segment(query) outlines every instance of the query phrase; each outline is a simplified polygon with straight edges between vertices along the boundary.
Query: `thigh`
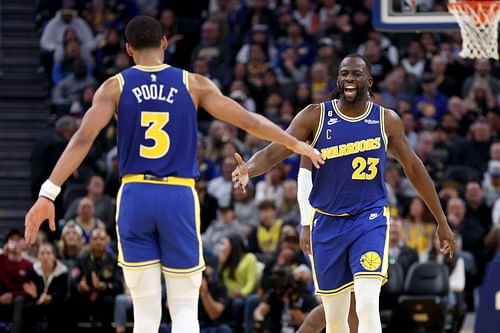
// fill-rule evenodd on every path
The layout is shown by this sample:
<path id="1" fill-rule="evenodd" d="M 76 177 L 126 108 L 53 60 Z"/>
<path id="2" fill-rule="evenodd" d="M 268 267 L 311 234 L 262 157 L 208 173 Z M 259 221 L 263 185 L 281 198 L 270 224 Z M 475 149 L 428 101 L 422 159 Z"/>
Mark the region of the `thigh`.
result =
<path id="1" fill-rule="evenodd" d="M 167 185 L 163 190 L 163 201 L 158 203 L 157 212 L 157 225 L 161 256 L 162 271 L 166 274 L 175 275 L 181 275 L 192 274 L 204 269 L 204 262 L 202 252 L 202 248 L 200 230 L 200 215 L 198 198 L 194 188 L 186 186 Z"/>
<path id="2" fill-rule="evenodd" d="M 387 207 L 380 207 L 363 213 L 358 216 L 356 222 L 357 230 L 356 234 L 359 235 L 352 244 L 349 250 L 349 260 L 351 268 L 355 278 L 365 277 L 372 278 L 379 278 L 386 279 L 387 276 L 389 244 L 389 215 Z"/>
<path id="3" fill-rule="evenodd" d="M 136 269 L 146 268 L 159 265 L 160 259 L 160 253 L 155 224 L 155 213 L 153 209 L 154 203 L 157 199 L 157 192 L 161 185 L 142 183 L 126 183 L 121 188 L 118 194 L 117 201 L 117 232 L 119 256 L 118 261 L 123 268 Z"/>
<path id="4" fill-rule="evenodd" d="M 347 253 L 350 243 L 349 233 L 352 228 L 352 220 L 348 217 L 335 217 L 329 216 L 315 212 L 311 226 L 311 243 L 312 251 L 311 260 L 316 291 L 320 295 L 334 295 L 346 290 L 352 286 L 352 274 L 350 270 Z"/>

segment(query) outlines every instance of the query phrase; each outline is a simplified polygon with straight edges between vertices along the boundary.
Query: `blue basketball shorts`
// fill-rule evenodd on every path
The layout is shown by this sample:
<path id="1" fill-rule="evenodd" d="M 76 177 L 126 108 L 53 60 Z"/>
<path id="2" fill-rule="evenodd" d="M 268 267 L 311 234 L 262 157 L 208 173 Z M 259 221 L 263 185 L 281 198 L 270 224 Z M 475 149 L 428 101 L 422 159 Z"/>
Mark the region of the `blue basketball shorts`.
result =
<path id="1" fill-rule="evenodd" d="M 194 187 L 194 179 L 171 177 L 164 181 L 144 180 L 144 175 L 125 175 L 122 180 L 122 185 L 117 196 L 117 209 L 118 265 L 125 269 L 144 269 L 160 265 L 163 273 L 170 275 L 190 275 L 205 269 L 200 232 L 200 214 L 198 197 Z"/>
<path id="2" fill-rule="evenodd" d="M 311 260 L 315 287 L 317 295 L 334 295 L 353 288 L 355 278 L 379 278 L 386 282 L 387 276 L 389 245 L 389 211 L 387 207 L 378 207 L 361 212 L 357 215 L 345 216 L 333 216 L 324 214 L 317 211 L 313 215 L 311 225 L 311 243 L 312 251 Z"/>

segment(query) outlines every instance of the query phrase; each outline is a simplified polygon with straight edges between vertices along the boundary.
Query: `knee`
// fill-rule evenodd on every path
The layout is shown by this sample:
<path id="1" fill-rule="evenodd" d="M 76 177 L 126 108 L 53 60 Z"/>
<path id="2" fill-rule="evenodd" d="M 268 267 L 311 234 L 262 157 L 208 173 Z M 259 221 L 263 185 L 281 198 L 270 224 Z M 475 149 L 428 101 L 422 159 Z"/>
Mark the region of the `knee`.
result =
<path id="1" fill-rule="evenodd" d="M 379 311 L 379 305 L 378 298 L 376 297 L 372 297 L 368 295 L 359 295 L 361 296 L 356 295 L 356 310 L 358 317 L 364 317 L 370 315 L 378 315 Z"/>

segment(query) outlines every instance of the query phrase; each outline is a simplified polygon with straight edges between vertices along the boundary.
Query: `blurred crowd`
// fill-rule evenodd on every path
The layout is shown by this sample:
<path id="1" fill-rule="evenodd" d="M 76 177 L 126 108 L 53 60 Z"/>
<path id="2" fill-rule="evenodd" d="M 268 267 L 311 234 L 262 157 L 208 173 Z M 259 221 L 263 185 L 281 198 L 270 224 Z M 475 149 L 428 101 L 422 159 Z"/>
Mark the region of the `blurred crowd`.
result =
<path id="1" fill-rule="evenodd" d="M 285 129 L 302 107 L 327 100 L 336 84 L 338 65 L 342 57 L 352 52 L 362 54 L 372 63 L 374 84 L 371 91 L 376 102 L 400 114 L 408 138 L 433 179 L 451 226 L 457 236 L 459 253 L 451 260 L 439 254 L 434 235 L 435 221 L 397 163 L 389 156 L 385 175 L 391 210 L 390 261 L 401 265 L 405 273 L 414 262 L 437 261 L 449 269 L 451 308 L 474 311 L 486 264 L 500 249 L 500 80 L 500 65 L 486 60 L 464 60 L 458 57 L 462 41 L 458 31 L 390 34 L 373 30 L 371 22 L 371 0 L 210 0 L 204 1 L 126 0 L 58 1 L 38 0 L 35 20 L 41 33 L 40 69 L 51 83 L 51 121 L 55 128 L 35 143 L 31 158 L 32 190 L 34 199 L 88 108 L 99 84 L 134 63 L 125 51 L 123 29 L 129 18 L 142 13 L 158 18 L 170 43 L 165 51 L 165 62 L 207 76 L 226 94 L 250 111 L 262 114 Z M 235 151 L 247 158 L 267 143 L 213 118 L 199 109 L 198 161 L 201 175 L 196 184 L 201 206 L 201 229 L 207 265 L 200 294 L 200 320 L 202 332 L 294 332 L 318 302 L 313 292 L 311 267 L 299 247 L 299 215 L 296 178 L 300 159 L 293 155 L 250 184 L 246 192 L 232 188 L 231 173 L 236 168 Z M 116 196 L 120 184 L 115 136 L 116 124 L 112 123 L 101 133 L 81 167 L 70 178 L 56 202 L 57 232 L 41 233 L 36 245 L 25 245 L 22 234 L 14 229 L 4 240 L 0 263 L 0 322 L 7 322 L 12 332 L 62 332 L 91 323 L 93 330 L 125 332 L 131 319 L 131 300 L 117 264 L 117 244 L 115 224 Z M 168 303 L 161 331 L 169 332 Z M 443 9 L 443 1 L 434 0 L 428 10 Z"/>

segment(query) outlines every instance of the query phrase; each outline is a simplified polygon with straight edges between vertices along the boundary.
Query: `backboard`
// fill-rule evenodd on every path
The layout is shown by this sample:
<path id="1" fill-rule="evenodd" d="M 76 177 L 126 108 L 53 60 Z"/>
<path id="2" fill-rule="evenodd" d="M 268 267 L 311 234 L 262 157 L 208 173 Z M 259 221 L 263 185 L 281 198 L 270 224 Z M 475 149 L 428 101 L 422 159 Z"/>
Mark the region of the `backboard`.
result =
<path id="1" fill-rule="evenodd" d="M 373 0 L 373 10 L 372 19 L 375 30 L 399 32 L 408 31 L 412 32 L 423 31 L 433 31 L 459 29 L 454 17 L 446 10 L 446 1 L 426 0 Z M 440 2 L 440 6 L 435 4 Z"/>

